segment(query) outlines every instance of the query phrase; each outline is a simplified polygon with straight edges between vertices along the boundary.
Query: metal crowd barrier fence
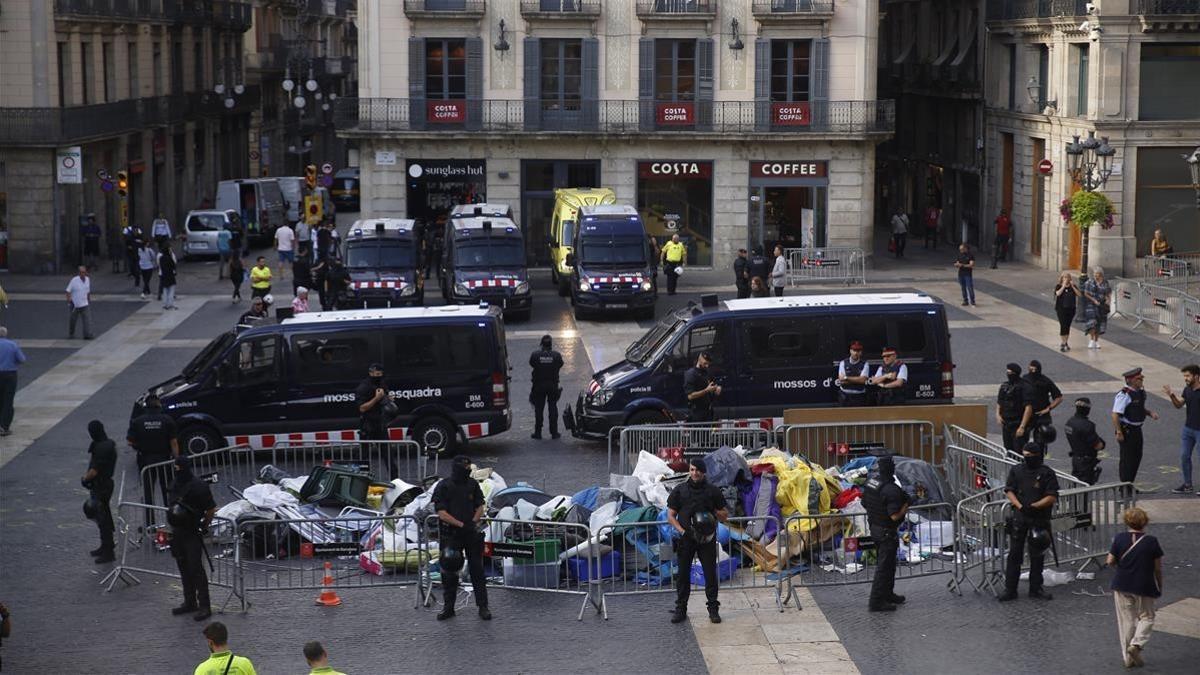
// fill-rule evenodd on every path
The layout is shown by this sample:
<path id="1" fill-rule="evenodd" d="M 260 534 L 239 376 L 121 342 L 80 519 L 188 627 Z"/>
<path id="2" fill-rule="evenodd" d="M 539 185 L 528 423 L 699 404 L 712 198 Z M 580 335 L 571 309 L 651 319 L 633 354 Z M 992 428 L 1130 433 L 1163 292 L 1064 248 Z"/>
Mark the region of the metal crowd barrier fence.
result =
<path id="1" fill-rule="evenodd" d="M 855 247 L 827 247 L 825 248 L 804 248 L 786 249 L 784 254 L 788 263 L 787 278 L 787 285 L 793 287 L 808 283 L 842 283 L 846 285 L 859 284 L 866 285 L 866 257 L 863 249 Z"/>
<path id="2" fill-rule="evenodd" d="M 1135 311 L 1136 320 L 1132 328 L 1136 328 L 1145 323 L 1161 327 L 1172 333 L 1171 338 L 1176 339 L 1181 334 L 1182 303 L 1191 297 L 1178 288 L 1142 283 L 1138 284 L 1138 301 Z"/>
<path id="3" fill-rule="evenodd" d="M 1019 461 L 1023 461 L 1023 455 L 1006 449 L 1000 444 L 969 431 L 957 425 L 947 424 L 944 429 L 944 443 L 946 447 L 952 446 L 984 454 L 992 454 L 998 457 Z"/>
<path id="4" fill-rule="evenodd" d="M 775 438 L 774 431 L 756 426 L 735 426 L 746 421 L 738 420 L 728 420 L 709 423 L 695 423 L 664 425 L 641 425 L 622 428 L 618 434 L 618 463 L 615 472 L 610 445 L 609 472 L 624 475 L 632 473 L 640 453 L 644 451 L 661 458 L 670 464 L 683 466 L 689 458 L 705 455 L 724 446 L 736 447 L 740 445 L 750 451 L 762 449 L 774 445 Z"/>
<path id="5" fill-rule="evenodd" d="M 878 567 L 877 546 L 871 535 L 865 512 L 851 515 L 832 513 L 815 515 L 792 515 L 785 523 L 788 541 L 785 552 L 791 558 L 800 557 L 800 566 L 792 577 L 792 583 L 802 586 L 832 586 L 870 583 Z M 947 503 L 923 504 L 910 508 L 899 532 L 900 542 L 896 572 L 897 580 L 952 573 L 955 568 L 955 535 L 952 506 Z"/>
<path id="6" fill-rule="evenodd" d="M 1112 316 L 1120 316 L 1136 320 L 1140 296 L 1140 288 L 1141 282 L 1134 280 L 1114 278 L 1112 282 L 1113 294 Z"/>
<path id="7" fill-rule="evenodd" d="M 1001 487 L 1005 484 L 1009 470 L 1023 460 L 1011 455 L 1001 456 L 996 449 L 980 452 L 951 445 L 946 448 L 943 470 L 953 496 L 957 501 Z M 1088 485 L 1071 475 L 1055 469 L 1055 473 L 1061 489 L 1086 487 Z"/>
<path id="8" fill-rule="evenodd" d="M 1177 340 L 1173 346 L 1178 347 L 1184 342 L 1188 343 L 1194 352 L 1200 345 L 1200 299 L 1193 297 L 1186 297 L 1181 304 L 1180 333 Z"/>
<path id="9" fill-rule="evenodd" d="M 956 540 L 953 577 L 947 584 L 949 590 L 961 595 L 963 585 L 969 583 L 977 592 L 986 588 L 996 595 L 993 585 L 998 568 L 1003 575 L 1002 541 L 1006 536 L 1004 532 L 1003 510 L 1007 502 L 1001 486 L 979 492 L 958 502 L 955 509 L 954 524 Z"/>
<path id="10" fill-rule="evenodd" d="M 1140 279 L 1143 283 L 1180 288 L 1187 291 L 1191 269 L 1188 261 L 1171 256 L 1148 256 L 1139 259 L 1141 272 Z"/>
<path id="11" fill-rule="evenodd" d="M 825 468 L 843 464 L 857 457 L 869 455 L 873 452 L 886 449 L 894 454 L 923 460 L 935 466 L 939 464 L 939 450 L 932 422 L 915 420 L 902 421 L 784 425 L 779 428 L 778 433 L 784 449 L 793 454 L 803 456 Z"/>

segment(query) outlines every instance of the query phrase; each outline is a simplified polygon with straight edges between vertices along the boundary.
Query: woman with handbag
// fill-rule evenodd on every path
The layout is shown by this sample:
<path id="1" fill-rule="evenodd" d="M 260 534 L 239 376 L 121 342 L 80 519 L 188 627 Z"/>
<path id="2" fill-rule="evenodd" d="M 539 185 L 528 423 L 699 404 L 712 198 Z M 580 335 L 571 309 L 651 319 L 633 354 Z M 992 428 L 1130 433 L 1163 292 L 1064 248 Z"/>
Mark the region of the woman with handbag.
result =
<path id="1" fill-rule="evenodd" d="M 1093 269 L 1093 276 L 1084 285 L 1082 292 L 1086 302 L 1084 307 L 1085 329 L 1089 335 L 1089 349 L 1100 349 L 1099 336 L 1106 332 L 1107 319 L 1109 313 L 1112 291 L 1110 284 L 1106 280 L 1103 269 L 1098 266 Z"/>
<path id="2" fill-rule="evenodd" d="M 1111 584 L 1113 592 L 1122 657 L 1126 668 L 1144 666 L 1141 654 L 1150 636 L 1155 617 L 1154 599 L 1161 596 L 1163 587 L 1162 566 L 1163 551 L 1156 537 L 1143 532 L 1150 519 L 1145 511 L 1137 506 L 1124 511 L 1124 521 L 1130 531 L 1116 534 L 1105 564 L 1117 569 Z"/>

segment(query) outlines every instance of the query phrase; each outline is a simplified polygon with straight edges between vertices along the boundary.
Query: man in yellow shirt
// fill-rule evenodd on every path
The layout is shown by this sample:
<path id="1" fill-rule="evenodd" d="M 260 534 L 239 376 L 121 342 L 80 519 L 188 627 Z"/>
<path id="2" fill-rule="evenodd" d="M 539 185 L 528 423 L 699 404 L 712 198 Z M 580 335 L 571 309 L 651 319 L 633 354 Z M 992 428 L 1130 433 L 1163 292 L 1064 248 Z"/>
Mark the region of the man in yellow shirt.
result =
<path id="1" fill-rule="evenodd" d="M 203 633 L 206 637 L 211 654 L 209 658 L 197 666 L 194 675 L 256 675 L 256 671 L 248 658 L 240 656 L 234 656 L 228 647 L 228 630 L 221 622 L 212 622 L 204 628 Z"/>
<path id="2" fill-rule="evenodd" d="M 328 664 L 328 655 L 322 644 L 317 641 L 311 641 L 306 643 L 303 650 L 307 662 L 310 668 L 310 675 L 344 675 L 346 674 L 333 670 Z"/>
<path id="3" fill-rule="evenodd" d="M 257 259 L 256 264 L 251 270 L 250 275 L 252 290 L 252 298 L 257 297 L 263 297 L 270 294 L 272 274 L 270 269 L 266 262 L 266 258 L 260 255 Z"/>
<path id="4" fill-rule="evenodd" d="M 683 268 L 686 248 L 681 242 L 678 234 L 674 234 L 669 242 L 662 247 L 662 257 L 667 278 L 668 295 L 675 295 L 678 277 L 677 269 Z"/>

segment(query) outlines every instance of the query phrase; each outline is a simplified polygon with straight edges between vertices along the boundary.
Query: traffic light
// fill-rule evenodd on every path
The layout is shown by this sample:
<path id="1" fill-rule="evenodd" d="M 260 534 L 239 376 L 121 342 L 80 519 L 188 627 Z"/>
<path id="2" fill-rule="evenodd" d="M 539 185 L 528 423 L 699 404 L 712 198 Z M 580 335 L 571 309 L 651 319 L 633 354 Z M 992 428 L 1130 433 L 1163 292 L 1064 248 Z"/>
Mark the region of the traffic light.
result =
<path id="1" fill-rule="evenodd" d="M 306 166 L 305 171 L 305 177 L 306 185 L 310 190 L 316 188 L 317 184 L 317 167 L 311 164 Z"/>
<path id="2" fill-rule="evenodd" d="M 128 175 L 126 171 L 122 170 L 117 172 L 117 179 L 116 181 L 118 194 L 123 197 L 127 196 L 129 184 Z"/>

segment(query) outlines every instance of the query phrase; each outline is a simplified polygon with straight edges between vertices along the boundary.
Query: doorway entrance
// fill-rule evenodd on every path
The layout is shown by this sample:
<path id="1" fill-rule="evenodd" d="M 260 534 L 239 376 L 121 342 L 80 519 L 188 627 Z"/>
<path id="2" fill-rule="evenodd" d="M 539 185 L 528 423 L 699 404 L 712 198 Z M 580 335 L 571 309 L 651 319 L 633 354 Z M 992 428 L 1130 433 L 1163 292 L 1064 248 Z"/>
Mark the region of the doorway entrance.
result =
<path id="1" fill-rule="evenodd" d="M 560 188 L 580 188 L 601 187 L 601 172 L 599 160 L 570 161 L 566 160 L 521 160 L 521 226 L 525 234 L 527 264 L 531 266 L 549 265 L 551 261 L 547 244 L 555 199 L 554 190 Z"/>

